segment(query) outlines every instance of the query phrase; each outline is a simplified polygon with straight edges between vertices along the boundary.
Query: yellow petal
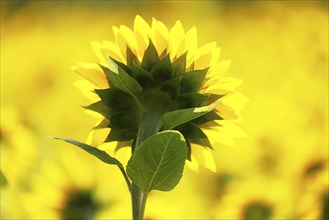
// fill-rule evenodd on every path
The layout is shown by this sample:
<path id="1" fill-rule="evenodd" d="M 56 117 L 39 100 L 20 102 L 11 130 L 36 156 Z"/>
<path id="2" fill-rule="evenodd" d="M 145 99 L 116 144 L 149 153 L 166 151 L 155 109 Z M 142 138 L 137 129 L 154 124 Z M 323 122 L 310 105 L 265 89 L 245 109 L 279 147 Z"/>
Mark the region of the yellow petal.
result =
<path id="1" fill-rule="evenodd" d="M 226 120 L 237 120 L 239 119 L 239 115 L 237 114 L 237 110 L 236 112 L 231 106 L 226 105 L 222 103 L 223 104 L 218 105 L 218 107 L 216 109 L 219 115 Z"/>
<path id="2" fill-rule="evenodd" d="M 206 168 L 214 172 L 216 172 L 216 167 L 214 159 L 212 154 L 210 151 L 210 149 L 205 148 L 202 146 L 192 144 L 191 147 L 192 157 L 192 162 L 196 160 L 198 164 L 201 164 Z"/>
<path id="3" fill-rule="evenodd" d="M 221 94 L 225 94 L 229 92 L 229 91 L 233 91 L 243 82 L 241 79 L 229 78 L 224 78 L 220 79 L 216 79 L 218 80 L 213 79 L 213 80 L 211 79 L 207 80 L 207 81 L 204 86 L 206 89 L 205 91 L 208 93 Z"/>
<path id="4" fill-rule="evenodd" d="M 217 168 L 212 153 L 209 148 L 204 148 L 202 152 L 204 157 L 204 166 L 208 169 L 213 172 L 216 172 L 217 170 Z"/>
<path id="5" fill-rule="evenodd" d="M 93 146 L 98 146 L 102 144 L 104 142 L 110 131 L 110 129 L 108 128 L 105 128 L 101 129 L 95 129 L 90 132 L 88 136 L 87 143 Z"/>
<path id="6" fill-rule="evenodd" d="M 226 105 L 230 106 L 232 108 L 236 111 L 239 111 L 243 109 L 246 104 L 249 100 L 248 98 L 241 93 L 239 92 L 236 92 L 228 94 L 221 99 L 223 104 Z"/>
<path id="7" fill-rule="evenodd" d="M 75 66 L 72 66 L 72 70 L 76 72 L 80 75 L 84 77 L 91 82 L 98 88 L 102 89 L 104 88 L 108 88 L 109 86 L 105 76 L 102 70 L 98 64 L 94 63 L 79 63 Z"/>
<path id="8" fill-rule="evenodd" d="M 207 73 L 206 77 L 209 78 L 222 78 L 226 75 L 225 74 L 230 67 L 231 65 L 231 60 L 225 60 L 220 62 L 219 62 L 210 67 L 210 68 Z"/>
<path id="9" fill-rule="evenodd" d="M 90 101 L 95 102 L 99 100 L 100 100 L 99 96 L 93 92 L 94 90 L 94 86 L 90 81 L 84 80 L 79 80 L 75 82 L 74 81 L 74 86 L 76 86 Z"/>
<path id="10" fill-rule="evenodd" d="M 241 138 L 246 138 L 247 136 L 247 134 L 239 127 L 235 124 L 230 121 L 222 120 L 218 120 L 220 121 L 217 121 L 220 126 L 217 128 L 220 129 L 225 130 L 225 132 L 230 133 L 232 137 Z"/>
<path id="11" fill-rule="evenodd" d="M 185 34 L 185 32 L 183 28 L 182 23 L 178 20 L 170 31 L 170 57 L 172 61 L 174 58 L 179 56 L 177 53 L 180 45 L 182 42 L 184 38 Z"/>
<path id="12" fill-rule="evenodd" d="M 141 62 L 144 54 L 149 44 L 149 38 L 151 34 L 151 29 L 144 19 L 138 15 L 135 17 L 134 24 L 134 32 L 136 40 L 137 47 L 136 50 L 138 60 Z"/>
<path id="13" fill-rule="evenodd" d="M 91 44 L 92 48 L 94 51 L 101 64 L 105 66 L 107 65 L 107 51 L 103 44 L 99 43 L 101 42 L 92 41 Z"/>
<path id="14" fill-rule="evenodd" d="M 199 165 L 197 160 L 192 154 L 191 156 L 191 161 L 187 160 L 186 159 L 186 164 L 192 171 L 199 172 Z"/>
<path id="15" fill-rule="evenodd" d="M 119 30 L 117 27 L 113 27 L 114 35 L 115 33 L 117 43 L 119 48 L 120 48 L 121 53 L 125 58 L 126 61 L 127 59 L 126 55 L 127 47 L 136 55 L 138 55 L 137 52 L 137 41 L 134 33 L 127 27 L 123 25 L 121 25 Z"/>
<path id="16" fill-rule="evenodd" d="M 112 28 L 116 39 L 116 43 L 118 46 L 120 50 L 120 51 L 124 58 L 126 58 L 126 54 L 127 44 L 126 40 L 122 34 L 120 33 L 120 29 L 115 26 L 112 27 L 114 28 Z"/>
<path id="17" fill-rule="evenodd" d="M 196 51 L 194 59 L 194 69 L 204 69 L 210 66 L 216 62 L 217 62 L 220 54 L 220 48 L 217 47 L 215 42 L 212 42 L 201 47 Z"/>
<path id="18" fill-rule="evenodd" d="M 157 50 L 159 57 L 163 52 L 164 50 L 168 48 L 169 44 L 168 42 L 169 36 L 169 32 L 166 26 L 161 22 L 153 18 L 152 21 L 152 41 Z"/>
<path id="19" fill-rule="evenodd" d="M 210 142 L 211 142 L 212 146 L 216 147 L 216 145 L 225 144 L 223 145 L 230 146 L 234 146 L 234 141 L 230 133 L 226 132 L 223 128 L 221 129 L 215 129 L 217 130 L 209 129 L 205 129 L 203 130 L 204 132 L 208 137 Z"/>
<path id="20" fill-rule="evenodd" d="M 110 57 L 122 63 L 126 64 L 126 60 L 121 52 L 121 51 L 118 45 L 112 42 L 108 41 L 102 41 L 104 48 L 104 53 L 106 56 L 107 62 L 105 66 L 109 67 L 108 66 L 108 57 Z"/>
<path id="21" fill-rule="evenodd" d="M 147 42 L 149 37 L 151 34 L 151 29 L 147 22 L 140 16 L 138 14 L 135 18 L 134 23 L 134 31 L 137 32 L 141 33 L 142 37 L 144 38 L 145 42 Z"/>
<path id="22" fill-rule="evenodd" d="M 187 51 L 188 51 L 187 55 L 187 59 L 186 66 L 188 67 L 192 64 L 194 60 L 194 56 L 197 49 L 198 44 L 197 41 L 197 31 L 196 27 L 193 27 L 186 33 L 185 38 L 182 42 L 178 50 L 177 55 L 178 56 L 182 55 L 183 54 Z"/>

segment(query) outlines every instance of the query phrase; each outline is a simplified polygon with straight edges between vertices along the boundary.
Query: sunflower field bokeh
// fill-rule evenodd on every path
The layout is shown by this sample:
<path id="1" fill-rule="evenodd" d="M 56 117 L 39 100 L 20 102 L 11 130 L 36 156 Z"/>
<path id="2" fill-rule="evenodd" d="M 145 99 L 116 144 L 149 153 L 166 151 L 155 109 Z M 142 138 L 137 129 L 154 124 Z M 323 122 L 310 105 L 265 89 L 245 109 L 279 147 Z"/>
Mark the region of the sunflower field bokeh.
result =
<path id="1" fill-rule="evenodd" d="M 1 172 L 6 180 L 1 183 L 0 219 L 70 219 L 74 216 L 80 219 L 131 219 L 130 203 L 124 180 L 117 169 L 100 163 L 95 159 L 63 143 L 50 140 L 47 135 L 73 138 L 96 144 L 95 135 L 86 140 L 91 128 L 95 126 L 95 118 L 88 116 L 80 105 L 86 106 L 90 103 L 72 84 L 82 78 L 69 68 L 80 61 L 100 62 L 90 49 L 90 41 L 101 42 L 105 40 L 115 42 L 112 26 L 133 26 L 136 15 L 140 15 L 150 25 L 153 17 L 163 22 L 168 28 L 174 26 L 178 19 L 183 23 L 182 27 L 187 31 L 196 27 L 199 45 L 215 41 L 221 47 L 220 60 L 231 60 L 231 65 L 227 72 L 227 76 L 244 80 L 238 89 L 249 98 L 249 102 L 242 111 L 243 120 L 238 124 L 248 137 L 222 139 L 225 133 L 218 131 L 218 139 L 212 144 L 214 160 L 217 170 L 213 172 L 199 165 L 199 173 L 186 169 L 179 185 L 171 193 L 151 192 L 144 218 L 151 219 L 256 219 L 312 220 L 328 218 L 328 3 L 324 1 L 232 1 L 162 1 L 156 2 L 140 1 L 1 1 Z M 126 148 L 114 153 L 117 158 L 126 158 Z M 199 158 L 200 163 L 204 163 L 203 158 Z"/>

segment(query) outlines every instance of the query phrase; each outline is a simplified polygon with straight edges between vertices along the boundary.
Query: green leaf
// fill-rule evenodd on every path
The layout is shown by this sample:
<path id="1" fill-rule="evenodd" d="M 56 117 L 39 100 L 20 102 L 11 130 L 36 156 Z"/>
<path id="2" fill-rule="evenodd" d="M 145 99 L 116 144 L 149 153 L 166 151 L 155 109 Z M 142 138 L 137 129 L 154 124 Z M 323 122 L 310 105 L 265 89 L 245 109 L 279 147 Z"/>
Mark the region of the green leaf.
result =
<path id="1" fill-rule="evenodd" d="M 182 75 L 183 77 L 181 81 L 181 93 L 197 92 L 199 90 L 203 83 L 205 79 L 206 74 L 208 70 L 209 69 L 205 69 L 203 70 L 195 70 L 188 72 L 187 72 Z"/>
<path id="2" fill-rule="evenodd" d="M 175 76 L 177 76 L 183 74 L 186 70 L 186 60 L 187 52 L 185 53 L 176 59 L 172 64 L 173 69 Z"/>
<path id="3" fill-rule="evenodd" d="M 177 126 L 197 118 L 213 110 L 218 104 L 219 103 L 213 103 L 213 104 L 206 106 L 194 108 L 190 108 L 177 110 L 165 113 L 162 118 L 162 129 L 165 130 L 172 129 L 176 127 Z"/>
<path id="4" fill-rule="evenodd" d="M 100 65 L 106 75 L 111 83 L 117 88 L 134 96 L 136 96 L 135 94 L 142 91 L 142 88 L 136 80 L 127 73 L 110 58 L 109 60 L 110 64 L 110 69 L 101 65 Z"/>
<path id="5" fill-rule="evenodd" d="M 144 54 L 144 56 L 142 60 L 141 67 L 147 71 L 150 71 L 154 65 L 155 66 L 159 61 L 160 63 L 160 59 L 156 49 L 154 45 L 150 39 L 149 41 L 149 45 Z"/>
<path id="6" fill-rule="evenodd" d="M 179 182 L 181 178 L 187 154 L 187 149 L 185 140 L 179 132 L 175 131 L 164 131 L 154 135 L 147 139 L 138 146 L 127 164 L 127 173 L 130 178 L 142 191 L 146 195 L 152 190 L 168 191 L 173 189 Z"/>
<path id="7" fill-rule="evenodd" d="M 8 185 L 8 182 L 2 171 L 0 169 L 0 187 L 4 187 Z"/>
<path id="8" fill-rule="evenodd" d="M 203 125 L 209 122 L 217 120 L 222 120 L 223 118 L 213 111 L 209 112 L 191 121 L 195 124 L 199 126 Z"/>
<path id="9" fill-rule="evenodd" d="M 107 154 L 105 151 L 100 150 L 97 148 L 81 142 L 74 140 L 75 139 L 66 138 L 50 137 L 52 138 L 65 141 L 66 142 L 70 143 L 80 148 L 94 156 L 105 163 L 120 166 L 118 167 L 123 167 L 121 163 L 116 159 Z"/>
<path id="10" fill-rule="evenodd" d="M 98 148 L 90 146 L 90 145 L 71 139 L 67 138 L 49 137 L 55 139 L 62 140 L 69 143 L 74 145 L 80 148 L 85 151 L 94 156 L 103 162 L 112 165 L 117 165 L 120 170 L 122 173 L 127 183 L 128 187 L 130 187 L 130 182 L 124 169 L 124 168 L 120 162 L 115 158 L 109 155 L 104 151 L 98 149 Z"/>
<path id="11" fill-rule="evenodd" d="M 160 90 L 169 94 L 174 101 L 180 93 L 180 83 L 181 77 L 166 81 L 161 87 Z"/>
<path id="12" fill-rule="evenodd" d="M 148 72 L 139 66 L 134 63 L 133 66 L 132 77 L 144 88 L 153 87 L 155 83 L 154 80 L 153 76 Z"/>
<path id="13" fill-rule="evenodd" d="M 150 71 L 154 79 L 158 84 L 158 85 L 162 85 L 165 81 L 173 79 L 173 71 L 169 55 L 167 56 L 154 66 L 153 67 Z"/>

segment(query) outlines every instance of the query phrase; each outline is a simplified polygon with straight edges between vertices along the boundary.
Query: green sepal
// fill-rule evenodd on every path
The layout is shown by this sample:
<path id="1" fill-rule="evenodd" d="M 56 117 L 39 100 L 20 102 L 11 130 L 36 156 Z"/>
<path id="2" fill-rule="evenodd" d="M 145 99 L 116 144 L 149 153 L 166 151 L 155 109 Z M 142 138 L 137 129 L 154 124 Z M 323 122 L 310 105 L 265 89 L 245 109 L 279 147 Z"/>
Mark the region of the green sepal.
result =
<path id="1" fill-rule="evenodd" d="M 201 116 L 211 111 L 216 107 L 218 103 L 213 103 L 213 104 L 206 106 L 194 108 L 190 108 L 177 110 L 169 112 L 166 112 L 163 116 L 161 120 L 163 130 L 166 130 L 174 128 L 177 126 L 185 123 Z"/>
<path id="2" fill-rule="evenodd" d="M 94 111 L 102 115 L 106 118 L 110 118 L 111 116 L 111 112 L 107 105 L 105 105 L 102 101 L 98 101 L 98 102 L 93 103 L 87 106 L 84 106 L 82 107 L 88 110 Z"/>
<path id="3" fill-rule="evenodd" d="M 182 134 L 177 131 L 171 131 L 167 130 L 156 134 L 143 141 L 136 149 L 134 153 L 128 162 L 127 167 L 127 173 L 133 183 L 135 183 L 146 196 L 151 190 L 170 191 L 178 184 L 181 179 L 187 154 L 187 149 L 185 140 Z"/>
<path id="4" fill-rule="evenodd" d="M 165 81 L 170 80 L 174 78 L 173 74 L 173 70 L 170 59 L 169 55 L 168 55 L 158 63 L 155 65 L 153 67 L 150 72 L 158 85 L 162 85 Z"/>
<path id="5" fill-rule="evenodd" d="M 178 96 L 180 93 L 180 83 L 181 77 L 178 78 L 172 79 L 173 80 L 168 80 L 161 86 L 160 90 L 169 94 L 174 101 Z"/>
<path id="6" fill-rule="evenodd" d="M 216 101 L 225 96 L 225 93 L 224 95 L 212 94 L 204 94 L 207 95 L 207 98 L 203 104 L 208 105 Z"/>
<path id="7" fill-rule="evenodd" d="M 111 57 L 109 58 L 111 59 L 120 67 L 127 73 L 130 75 L 131 75 L 132 71 L 132 69 L 128 66 L 123 63 L 116 60 Z"/>
<path id="8" fill-rule="evenodd" d="M 178 76 L 182 75 L 186 70 L 186 60 L 187 52 L 186 52 L 175 60 L 173 61 L 172 65 L 175 77 Z"/>
<path id="9" fill-rule="evenodd" d="M 135 101 L 131 95 L 119 89 L 115 88 L 111 88 L 107 89 L 100 89 L 102 90 L 95 89 L 96 94 L 100 97 L 102 101 L 108 108 L 111 112 L 111 113 L 121 111 L 123 111 L 136 108 L 137 106 Z"/>
<path id="10" fill-rule="evenodd" d="M 126 53 L 127 61 L 127 67 L 128 65 L 131 69 L 133 67 L 133 63 L 135 63 L 139 65 L 140 65 L 140 63 L 137 57 L 136 56 L 128 46 L 127 47 Z"/>
<path id="11" fill-rule="evenodd" d="M 131 141 L 124 141 L 120 142 L 117 142 L 115 149 L 115 153 L 116 152 L 123 148 L 127 147 L 131 147 L 132 143 Z"/>
<path id="12" fill-rule="evenodd" d="M 105 142 L 120 141 L 130 141 L 136 137 L 138 130 L 137 128 L 133 127 L 132 128 L 124 129 L 111 129 L 109 134 L 106 139 Z"/>
<path id="13" fill-rule="evenodd" d="M 195 70 L 194 69 L 194 61 L 190 66 L 186 67 L 186 70 L 187 72 Z"/>
<path id="14" fill-rule="evenodd" d="M 212 143 L 210 143 L 208 138 L 204 138 L 202 139 L 189 139 L 190 142 L 196 144 L 206 147 L 211 148 L 209 149 L 213 149 L 212 145 L 210 144 Z"/>
<path id="15" fill-rule="evenodd" d="M 118 166 L 118 167 L 122 173 L 127 183 L 128 187 L 130 187 L 130 182 L 128 177 L 122 164 L 115 158 L 111 156 L 104 151 L 100 150 L 97 148 L 89 145 L 72 139 L 67 138 L 49 137 L 55 139 L 62 140 L 69 143 L 74 145 L 85 151 L 94 156 L 103 162 L 111 165 L 115 165 Z"/>
<path id="16" fill-rule="evenodd" d="M 190 161 L 191 161 L 191 156 L 192 150 L 190 141 L 187 139 L 186 138 L 187 150 L 187 158 L 186 159 Z"/>
<path id="17" fill-rule="evenodd" d="M 206 74 L 208 70 L 209 69 L 205 69 L 203 70 L 195 70 L 188 72 L 184 73 L 181 81 L 181 93 L 197 92 L 199 90 L 203 83 L 205 79 Z"/>
<path id="18" fill-rule="evenodd" d="M 106 118 L 104 119 L 97 125 L 92 129 L 100 129 L 107 128 L 109 124 L 109 120 Z"/>
<path id="19" fill-rule="evenodd" d="M 154 45 L 150 39 L 149 41 L 149 45 L 145 52 L 142 60 L 141 67 L 147 71 L 150 71 L 156 64 L 160 62 L 160 59 L 156 49 Z"/>
<path id="20" fill-rule="evenodd" d="M 183 134 L 186 139 L 198 139 L 207 138 L 206 134 L 197 126 L 191 122 L 187 122 L 177 127 L 177 131 L 178 130 Z"/>
<path id="21" fill-rule="evenodd" d="M 223 119 L 220 115 L 213 111 L 209 112 L 191 121 L 195 124 L 199 126 L 201 126 L 209 122 L 212 122 L 216 120 L 221 120 Z"/>
<path id="22" fill-rule="evenodd" d="M 164 49 L 164 50 L 159 57 L 160 57 L 160 60 L 164 59 L 168 54 L 167 49 Z"/>
<path id="23" fill-rule="evenodd" d="M 196 107 L 201 107 L 207 99 L 208 97 L 208 95 L 195 93 L 185 93 L 179 95 L 176 102 L 179 109 L 189 108 Z"/>
<path id="24" fill-rule="evenodd" d="M 133 63 L 133 67 L 132 76 L 143 88 L 154 87 L 155 84 L 153 76 L 152 77 L 151 73 L 150 73 L 139 66 L 137 64 Z"/>
<path id="25" fill-rule="evenodd" d="M 135 112 L 132 110 L 128 110 L 126 111 L 116 112 L 115 114 L 111 115 L 109 125 L 110 128 L 115 129 L 127 129 L 133 126 L 137 121 L 137 112 Z"/>
<path id="26" fill-rule="evenodd" d="M 136 80 L 132 77 L 122 68 L 118 65 L 110 58 L 109 60 L 110 64 L 110 69 L 104 66 L 100 65 L 108 79 L 116 88 L 128 93 L 134 96 L 136 96 L 135 94 L 142 91 L 142 88 Z"/>
<path id="27" fill-rule="evenodd" d="M 207 136 L 198 126 L 191 122 L 188 122 L 184 124 L 177 127 L 178 130 L 184 135 L 185 139 L 186 139 L 192 143 L 198 144 L 203 146 L 208 147 L 212 149 L 211 143 L 209 141 Z"/>

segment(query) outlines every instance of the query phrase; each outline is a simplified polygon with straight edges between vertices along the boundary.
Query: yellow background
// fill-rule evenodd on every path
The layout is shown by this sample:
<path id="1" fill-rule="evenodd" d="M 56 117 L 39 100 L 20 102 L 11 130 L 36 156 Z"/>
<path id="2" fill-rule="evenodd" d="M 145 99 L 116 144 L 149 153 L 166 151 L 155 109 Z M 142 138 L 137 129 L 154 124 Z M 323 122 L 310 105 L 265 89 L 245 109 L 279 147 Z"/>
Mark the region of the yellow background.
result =
<path id="1" fill-rule="evenodd" d="M 328 193 L 328 3 L 323 1 L 156 1 L 1 1 L 1 169 L 9 183 L 1 189 L 1 219 L 58 219 L 65 191 L 63 187 L 72 183 L 76 187 L 93 189 L 96 193 L 95 199 L 107 204 L 98 218 L 130 219 L 130 199 L 123 179 L 116 168 L 107 166 L 67 144 L 49 139 L 47 135 L 72 138 L 84 141 L 96 121 L 80 107 L 88 102 L 72 83 L 81 78 L 69 68 L 79 62 L 97 62 L 90 46 L 90 41 L 114 40 L 112 26 L 126 25 L 132 29 L 134 17 L 139 14 L 150 24 L 153 16 L 171 28 L 177 20 L 181 20 L 186 31 L 195 25 L 198 31 L 199 45 L 214 41 L 222 48 L 221 60 L 230 59 L 232 63 L 228 76 L 243 79 L 244 83 L 238 89 L 250 99 L 242 114 L 245 120 L 239 126 L 248 134 L 248 138 L 236 140 L 236 146 L 214 146 L 216 152 L 217 174 L 202 168 L 199 174 L 186 169 L 181 183 L 170 193 L 155 192 L 150 195 L 146 210 L 146 219 L 244 219 L 246 207 L 256 201 L 270 207 L 272 219 L 289 220 L 306 219 L 311 220 L 320 219 L 323 212 L 323 195 Z"/>

